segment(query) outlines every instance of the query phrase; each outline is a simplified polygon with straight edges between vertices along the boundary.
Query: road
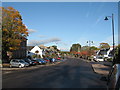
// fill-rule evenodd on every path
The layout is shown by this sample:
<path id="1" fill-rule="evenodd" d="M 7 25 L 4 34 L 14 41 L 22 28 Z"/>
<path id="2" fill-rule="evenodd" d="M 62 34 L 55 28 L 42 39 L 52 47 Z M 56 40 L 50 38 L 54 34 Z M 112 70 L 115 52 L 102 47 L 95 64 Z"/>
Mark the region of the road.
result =
<path id="1" fill-rule="evenodd" d="M 106 88 L 106 82 L 100 80 L 101 76 L 101 75 L 94 73 L 93 69 L 92 68 L 91 63 L 85 61 L 80 59 L 74 59 L 70 58 L 72 59 L 68 59 L 65 61 L 53 66 L 50 66 L 42 67 L 30 70 L 24 70 L 16 71 L 12 73 L 7 74 L 3 74 L 3 88 Z"/>

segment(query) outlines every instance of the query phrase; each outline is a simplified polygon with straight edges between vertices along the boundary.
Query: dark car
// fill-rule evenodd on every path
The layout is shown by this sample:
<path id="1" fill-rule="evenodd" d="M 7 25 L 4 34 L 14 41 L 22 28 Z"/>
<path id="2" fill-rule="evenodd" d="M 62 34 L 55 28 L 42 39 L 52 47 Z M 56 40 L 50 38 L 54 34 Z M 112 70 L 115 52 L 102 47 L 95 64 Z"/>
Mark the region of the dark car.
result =
<path id="1" fill-rule="evenodd" d="M 32 60 L 32 61 L 34 64 L 35 65 L 39 64 L 38 61 L 37 61 L 33 59 Z"/>
<path id="2" fill-rule="evenodd" d="M 36 65 L 36 63 L 30 59 L 28 58 L 26 58 L 23 60 L 31 65 Z"/>
<path id="3" fill-rule="evenodd" d="M 107 84 L 108 88 L 108 90 L 120 90 L 120 64 L 116 64 L 112 67 L 111 74 L 109 76 Z"/>
<path id="4" fill-rule="evenodd" d="M 42 64 L 46 64 L 47 62 L 47 61 L 43 59 L 39 59 L 37 60 L 41 61 Z"/>
<path id="5" fill-rule="evenodd" d="M 50 61 L 50 59 L 48 58 L 44 58 L 44 59 L 48 64 Z"/>
<path id="6" fill-rule="evenodd" d="M 39 58 L 33 60 L 37 62 L 37 64 L 45 64 L 46 62 L 42 59 L 37 59 Z"/>

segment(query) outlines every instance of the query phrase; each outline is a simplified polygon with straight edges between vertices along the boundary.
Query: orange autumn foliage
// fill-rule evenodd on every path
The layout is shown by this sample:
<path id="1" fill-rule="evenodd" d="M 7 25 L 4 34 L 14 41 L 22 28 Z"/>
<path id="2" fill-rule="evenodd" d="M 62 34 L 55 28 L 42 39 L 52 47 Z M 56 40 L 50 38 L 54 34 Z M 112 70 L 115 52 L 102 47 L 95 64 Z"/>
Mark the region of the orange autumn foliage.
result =
<path id="1" fill-rule="evenodd" d="M 20 44 L 28 35 L 28 30 L 25 25 L 24 23 L 23 25 L 22 18 L 19 12 L 12 7 L 1 7 L 0 9 L 2 9 L 2 50 L 8 51 L 13 50 L 15 50 L 19 48 Z"/>

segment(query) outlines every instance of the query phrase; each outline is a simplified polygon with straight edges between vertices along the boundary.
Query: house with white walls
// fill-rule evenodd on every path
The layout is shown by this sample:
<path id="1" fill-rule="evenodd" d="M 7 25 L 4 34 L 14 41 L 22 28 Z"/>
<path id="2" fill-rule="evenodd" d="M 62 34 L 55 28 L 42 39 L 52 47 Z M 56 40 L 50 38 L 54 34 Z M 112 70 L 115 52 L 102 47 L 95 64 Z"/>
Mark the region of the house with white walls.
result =
<path id="1" fill-rule="evenodd" d="M 54 47 L 51 46 L 47 47 L 43 45 L 38 45 L 40 46 L 27 46 L 27 57 L 33 58 L 32 57 L 32 55 L 40 55 L 42 59 L 44 55 L 45 56 L 47 52 L 50 56 L 51 55 L 54 53 L 58 54 L 59 57 L 60 55 L 57 48 L 55 51 Z"/>
<path id="2" fill-rule="evenodd" d="M 27 49 L 27 57 L 31 57 L 33 55 L 40 55 L 41 57 L 42 58 L 43 58 L 42 54 L 43 54 L 42 50 L 43 51 L 39 46 L 28 46 Z"/>
<path id="3" fill-rule="evenodd" d="M 106 57 L 107 58 L 112 58 L 113 56 L 113 48 L 111 47 L 108 49 L 104 49 L 98 50 L 95 57 L 94 57 L 96 61 L 104 61 Z"/>

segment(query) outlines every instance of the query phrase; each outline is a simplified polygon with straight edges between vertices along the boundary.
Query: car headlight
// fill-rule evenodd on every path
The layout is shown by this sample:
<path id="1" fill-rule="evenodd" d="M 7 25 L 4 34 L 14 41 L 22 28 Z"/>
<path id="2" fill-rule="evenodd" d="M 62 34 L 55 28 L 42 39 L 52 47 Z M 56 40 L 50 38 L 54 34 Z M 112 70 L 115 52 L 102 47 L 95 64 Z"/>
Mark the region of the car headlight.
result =
<path id="1" fill-rule="evenodd" d="M 25 64 L 21 64 L 22 68 L 24 65 Z"/>

